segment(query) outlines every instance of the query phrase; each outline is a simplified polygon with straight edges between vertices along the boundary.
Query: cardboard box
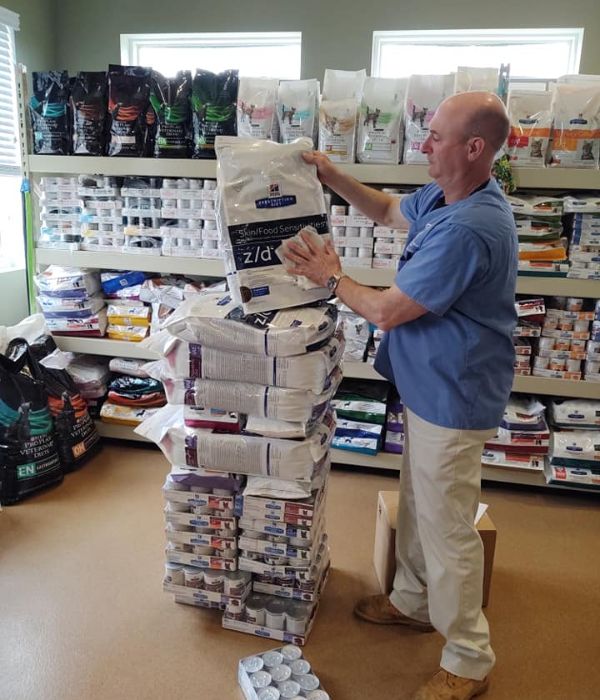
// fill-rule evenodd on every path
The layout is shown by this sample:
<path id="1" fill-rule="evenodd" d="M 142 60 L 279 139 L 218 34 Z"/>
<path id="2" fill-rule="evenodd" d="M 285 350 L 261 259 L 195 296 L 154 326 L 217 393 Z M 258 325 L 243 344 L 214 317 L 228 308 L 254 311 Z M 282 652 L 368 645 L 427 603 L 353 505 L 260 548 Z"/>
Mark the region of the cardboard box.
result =
<path id="1" fill-rule="evenodd" d="M 374 552 L 373 560 L 376 573 L 382 592 L 389 593 L 392 589 L 396 566 L 395 559 L 395 538 L 398 502 L 398 491 L 380 491 L 378 498 Z M 483 543 L 484 551 L 483 607 L 488 606 L 489 598 L 497 531 L 487 512 L 476 525 Z"/>

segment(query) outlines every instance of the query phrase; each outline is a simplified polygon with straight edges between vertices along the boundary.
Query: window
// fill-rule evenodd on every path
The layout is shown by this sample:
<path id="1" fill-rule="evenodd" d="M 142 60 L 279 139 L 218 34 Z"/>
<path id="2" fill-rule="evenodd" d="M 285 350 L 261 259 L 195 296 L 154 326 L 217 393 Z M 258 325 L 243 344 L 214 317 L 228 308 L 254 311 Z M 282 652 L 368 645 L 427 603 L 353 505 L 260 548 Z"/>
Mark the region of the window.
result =
<path id="1" fill-rule="evenodd" d="M 477 67 L 498 67 L 502 64 L 510 64 L 510 82 L 521 87 L 545 89 L 547 82 L 564 74 L 578 73 L 583 39 L 583 28 L 549 29 L 456 30 L 412 31 L 381 31 L 373 33 L 372 75 L 382 77 L 405 77 L 412 73 L 427 74 L 444 74 L 455 70 L 459 65 Z"/>
<path id="2" fill-rule="evenodd" d="M 0 211 L 0 271 L 24 267 L 23 227 L 20 190 L 21 182 L 21 170 L 17 102 L 16 94 L 14 33 L 19 27 L 19 15 L 0 7 L 0 200 L 2 204 Z"/>
<path id="3" fill-rule="evenodd" d="M 214 33 L 192 34 L 121 34 L 121 60 L 123 64 L 149 66 L 168 77 L 174 76 L 178 70 L 202 68 L 216 72 L 233 68 L 239 69 L 240 76 L 269 77 L 284 79 L 299 79 L 301 68 L 301 32 L 272 32 L 268 33 Z"/>

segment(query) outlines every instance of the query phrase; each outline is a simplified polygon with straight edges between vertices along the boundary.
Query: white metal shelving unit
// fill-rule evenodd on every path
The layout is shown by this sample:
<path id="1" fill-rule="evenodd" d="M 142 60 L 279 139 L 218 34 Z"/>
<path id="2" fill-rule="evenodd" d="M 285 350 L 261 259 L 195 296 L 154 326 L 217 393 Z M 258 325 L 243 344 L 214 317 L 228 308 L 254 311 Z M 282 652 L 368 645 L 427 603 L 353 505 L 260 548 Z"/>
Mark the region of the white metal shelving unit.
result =
<path id="1" fill-rule="evenodd" d="M 211 178 L 217 177 L 215 161 L 164 159 L 102 158 L 69 156 L 30 156 L 25 159 L 25 171 L 34 179 L 44 174 L 89 174 Z M 116 253 L 36 249 L 36 265 L 57 264 L 106 269 L 129 269 L 160 273 L 173 273 L 211 277 L 224 277 L 224 264 L 217 260 Z M 572 170 L 547 168 L 515 170 L 517 187 L 535 189 L 589 190 L 600 189 L 600 174 L 593 170 Z M 363 182 L 373 184 L 420 185 L 429 181 L 426 166 L 410 165 L 386 166 L 355 164 L 341 166 L 342 170 Z M 574 296 L 600 299 L 600 282 L 548 277 L 519 276 L 516 291 L 524 294 Z M 600 398 L 600 383 L 517 376 L 512 389 L 516 392 L 586 398 Z M 134 343 L 90 338 L 56 337 L 57 343 L 62 350 L 92 354 L 156 360 L 157 355 Z M 332 458 L 335 463 L 398 471 L 401 465 L 401 456 L 381 453 L 375 457 L 333 449 Z M 485 480 L 540 486 L 571 491 L 572 487 L 548 486 L 542 473 L 502 469 L 484 465 L 482 474 Z M 389 286 L 394 280 L 394 270 L 354 268 L 346 270 L 357 282 L 372 286 Z M 106 437 L 146 442 L 129 427 L 98 422 L 99 432 Z M 376 380 L 381 378 L 368 363 L 345 363 L 345 376 Z"/>

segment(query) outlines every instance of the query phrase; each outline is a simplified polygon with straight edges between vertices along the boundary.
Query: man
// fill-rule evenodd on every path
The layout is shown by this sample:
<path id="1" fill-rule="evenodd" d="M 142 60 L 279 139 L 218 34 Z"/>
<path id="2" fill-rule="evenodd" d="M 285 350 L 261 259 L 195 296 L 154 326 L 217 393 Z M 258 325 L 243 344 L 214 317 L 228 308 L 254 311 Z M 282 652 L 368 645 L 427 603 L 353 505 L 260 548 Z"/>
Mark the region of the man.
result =
<path id="1" fill-rule="evenodd" d="M 511 334 L 516 322 L 514 305 L 518 252 L 516 231 L 511 211 L 490 171 L 496 154 L 508 134 L 509 124 L 503 103 L 492 93 L 473 92 L 456 95 L 442 102 L 431 122 L 430 132 L 421 149 L 428 159 L 432 182 L 398 204 L 398 200 L 344 175 L 320 152 L 305 154 L 305 161 L 316 165 L 319 179 L 376 222 L 394 228 L 410 226 L 409 236 L 393 285 L 382 291 L 360 285 L 342 273 L 340 261 L 330 244 L 318 249 L 305 237 L 306 248 L 291 243 L 287 256 L 294 263 L 294 271 L 331 288 L 344 303 L 386 332 L 374 367 L 396 385 L 405 406 L 405 449 L 401 477 L 396 549 L 397 569 L 392 593 L 362 599 L 354 612 L 371 623 L 404 625 L 424 632 L 436 629 L 446 638 L 439 672 L 415 694 L 415 700 L 467 700 L 485 692 L 495 656 L 490 646 L 488 624 L 482 612 L 483 547 L 474 524 L 480 489 L 482 447 L 500 422 L 512 385 L 514 353 Z"/>

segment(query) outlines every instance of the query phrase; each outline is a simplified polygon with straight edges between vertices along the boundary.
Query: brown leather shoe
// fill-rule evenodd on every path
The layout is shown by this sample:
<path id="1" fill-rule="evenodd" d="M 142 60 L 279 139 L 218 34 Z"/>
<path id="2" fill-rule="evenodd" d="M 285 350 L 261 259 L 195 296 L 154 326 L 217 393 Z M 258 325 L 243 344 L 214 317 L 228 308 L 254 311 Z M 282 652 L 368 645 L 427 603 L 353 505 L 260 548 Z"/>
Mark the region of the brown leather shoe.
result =
<path id="1" fill-rule="evenodd" d="M 387 595 L 383 594 L 379 594 L 363 598 L 356 605 L 353 612 L 360 618 L 372 623 L 389 625 L 393 624 L 402 625 L 423 632 L 434 632 L 434 627 L 430 624 L 416 620 L 402 614 L 390 601 Z"/>
<path id="2" fill-rule="evenodd" d="M 457 676 L 441 668 L 425 685 L 421 687 L 413 697 L 413 700 L 470 700 L 481 695 L 487 691 L 489 684 L 488 678 L 481 680 L 476 680 Z"/>

